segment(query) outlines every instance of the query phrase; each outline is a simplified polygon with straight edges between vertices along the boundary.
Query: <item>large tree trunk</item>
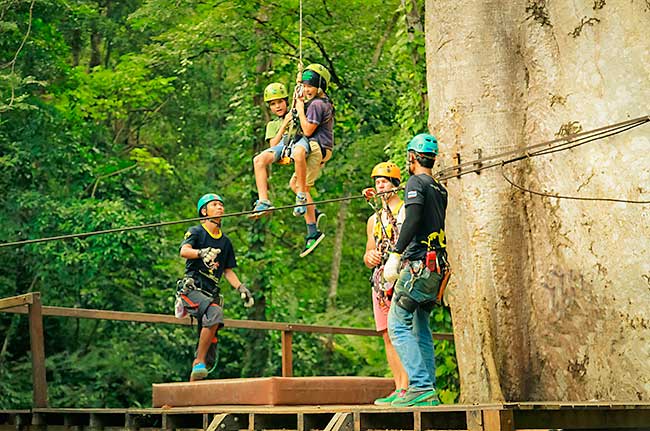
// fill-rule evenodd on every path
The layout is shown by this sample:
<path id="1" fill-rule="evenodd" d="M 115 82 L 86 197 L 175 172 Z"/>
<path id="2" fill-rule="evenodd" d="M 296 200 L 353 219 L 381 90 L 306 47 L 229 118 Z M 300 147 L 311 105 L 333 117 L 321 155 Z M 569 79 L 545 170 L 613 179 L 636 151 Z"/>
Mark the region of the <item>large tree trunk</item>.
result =
<path id="1" fill-rule="evenodd" d="M 563 200 L 536 197 L 511 189 L 498 168 L 447 181 L 450 197 L 447 226 L 451 259 L 455 272 L 449 298 L 452 309 L 463 402 L 510 400 L 650 400 L 649 350 L 650 324 L 647 311 L 650 307 L 650 220 L 647 206 Z M 452 165 L 452 154 L 459 153 L 464 161 L 474 158 L 479 148 L 485 156 L 551 139 L 560 131 L 580 126 L 584 130 L 647 114 L 650 95 L 650 43 L 646 33 L 650 25 L 650 7 L 644 2 L 567 1 L 519 0 L 426 0 L 426 27 L 430 128 L 441 142 L 441 164 Z M 615 137 L 506 168 L 508 175 L 526 187 L 572 195 L 650 199 L 650 160 L 648 153 L 650 125 Z"/>

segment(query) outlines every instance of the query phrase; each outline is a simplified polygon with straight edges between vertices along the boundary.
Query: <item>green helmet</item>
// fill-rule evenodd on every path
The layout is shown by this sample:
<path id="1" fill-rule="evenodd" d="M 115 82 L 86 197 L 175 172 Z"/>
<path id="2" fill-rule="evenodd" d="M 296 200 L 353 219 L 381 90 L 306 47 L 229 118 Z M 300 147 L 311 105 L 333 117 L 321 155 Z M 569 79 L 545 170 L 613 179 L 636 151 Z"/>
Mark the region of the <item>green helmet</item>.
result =
<path id="1" fill-rule="evenodd" d="M 264 93 L 264 102 L 269 102 L 273 100 L 279 99 L 283 99 L 288 98 L 288 93 L 287 89 L 284 84 L 276 82 L 270 84 L 265 88 Z"/>
<path id="2" fill-rule="evenodd" d="M 302 77 L 302 82 L 324 90 L 326 90 L 331 78 L 330 72 L 323 66 L 319 64 L 314 63 L 307 66 L 303 72 Z M 315 72 L 318 76 L 313 76 L 315 75 L 311 72 Z"/>
<path id="3" fill-rule="evenodd" d="M 413 151 L 419 153 L 432 153 L 437 156 L 438 152 L 438 144 L 437 140 L 434 136 L 427 133 L 419 134 L 412 138 L 407 147 L 407 151 Z"/>
<path id="4" fill-rule="evenodd" d="M 223 198 L 220 196 L 216 194 L 212 193 L 208 193 L 208 194 L 203 195 L 199 200 L 197 204 L 197 211 L 199 216 L 201 216 L 201 208 L 205 205 L 212 201 L 218 201 L 222 203 L 223 205 L 224 201 Z"/>

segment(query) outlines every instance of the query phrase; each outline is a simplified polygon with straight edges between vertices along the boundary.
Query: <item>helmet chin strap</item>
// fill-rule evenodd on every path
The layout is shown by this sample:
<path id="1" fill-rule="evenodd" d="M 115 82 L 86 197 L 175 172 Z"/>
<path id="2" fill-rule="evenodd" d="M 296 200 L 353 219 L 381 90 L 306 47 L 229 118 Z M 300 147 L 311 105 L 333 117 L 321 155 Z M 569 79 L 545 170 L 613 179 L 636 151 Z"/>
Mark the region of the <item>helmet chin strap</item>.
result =
<path id="1" fill-rule="evenodd" d="M 221 220 L 216 220 L 212 218 L 208 219 L 207 218 L 207 222 L 209 222 L 219 227 L 221 226 Z"/>

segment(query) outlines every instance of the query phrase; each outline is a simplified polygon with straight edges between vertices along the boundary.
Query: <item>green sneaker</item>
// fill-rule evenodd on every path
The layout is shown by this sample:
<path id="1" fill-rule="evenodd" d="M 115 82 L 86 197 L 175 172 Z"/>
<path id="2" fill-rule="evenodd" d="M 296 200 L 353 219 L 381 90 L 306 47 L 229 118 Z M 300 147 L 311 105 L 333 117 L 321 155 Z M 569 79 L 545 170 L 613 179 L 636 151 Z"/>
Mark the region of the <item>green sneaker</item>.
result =
<path id="1" fill-rule="evenodd" d="M 394 391 L 386 397 L 382 398 L 379 398 L 374 401 L 374 405 L 389 405 L 396 399 L 401 396 L 403 396 L 406 391 L 405 389 L 397 389 Z"/>
<path id="2" fill-rule="evenodd" d="M 300 254 L 301 258 L 306 256 L 312 252 L 324 238 L 325 234 L 319 231 L 315 231 L 317 232 L 312 235 L 307 235 L 305 238 L 305 246 L 303 250 Z"/>
<path id="3" fill-rule="evenodd" d="M 391 407 L 407 407 L 427 405 L 434 405 L 429 403 L 431 403 L 437 400 L 437 395 L 435 390 L 416 391 L 416 390 L 407 389 L 405 393 L 402 397 L 397 398 L 391 402 Z"/>

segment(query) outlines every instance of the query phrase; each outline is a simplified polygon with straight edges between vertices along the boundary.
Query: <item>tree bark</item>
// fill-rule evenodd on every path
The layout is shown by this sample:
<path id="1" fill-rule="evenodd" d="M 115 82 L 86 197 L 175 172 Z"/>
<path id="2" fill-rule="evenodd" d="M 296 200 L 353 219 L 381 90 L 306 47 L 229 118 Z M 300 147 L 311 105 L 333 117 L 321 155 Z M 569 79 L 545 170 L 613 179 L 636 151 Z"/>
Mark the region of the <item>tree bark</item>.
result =
<path id="1" fill-rule="evenodd" d="M 345 231 L 345 225 L 349 201 L 345 200 L 340 203 L 337 219 L 337 223 L 332 260 L 331 272 L 327 306 L 327 311 L 331 311 L 336 309 L 336 300 L 342 255 L 343 242 Z"/>
<path id="2" fill-rule="evenodd" d="M 649 351 L 647 341 L 650 336 L 650 294 L 650 247 L 645 246 L 650 235 L 647 207 L 532 197 L 515 190 L 503 180 L 497 168 L 446 182 L 450 195 L 447 222 L 450 256 L 455 272 L 449 293 L 461 382 L 461 402 L 485 402 L 505 400 L 581 400 L 634 401 L 650 399 Z M 645 36 L 650 23 L 650 8 L 637 2 L 613 3 L 586 1 L 489 0 L 480 2 L 468 0 L 426 0 L 426 45 L 428 71 L 429 127 L 441 142 L 440 164 L 453 165 L 452 155 L 459 152 L 464 162 L 473 159 L 478 148 L 486 156 L 552 139 L 558 131 L 577 124 L 585 130 L 647 114 L 650 40 Z M 647 126 L 610 139 L 506 168 L 509 176 L 530 189 L 554 191 L 569 195 L 648 198 L 650 173 Z"/>
<path id="3" fill-rule="evenodd" d="M 91 54 L 89 62 L 89 70 L 90 70 L 97 66 L 101 65 L 101 46 L 102 36 L 97 30 L 93 30 L 91 34 Z"/>

